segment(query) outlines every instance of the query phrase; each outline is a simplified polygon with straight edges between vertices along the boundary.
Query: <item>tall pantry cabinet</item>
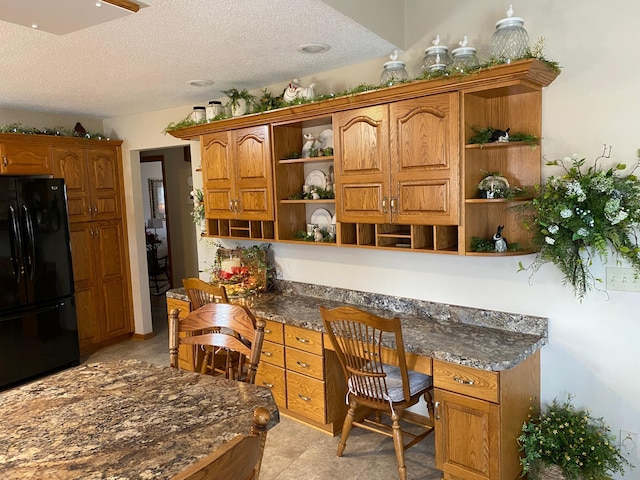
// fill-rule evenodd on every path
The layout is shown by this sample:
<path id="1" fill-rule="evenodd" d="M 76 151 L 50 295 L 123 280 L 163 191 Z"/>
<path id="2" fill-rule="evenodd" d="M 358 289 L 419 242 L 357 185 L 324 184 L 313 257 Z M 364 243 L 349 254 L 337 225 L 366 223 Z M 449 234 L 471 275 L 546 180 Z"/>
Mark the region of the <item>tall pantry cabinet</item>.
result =
<path id="1" fill-rule="evenodd" d="M 124 219 L 120 142 L 108 141 L 87 141 L 78 143 L 56 145 L 52 147 L 54 176 L 65 178 L 67 192 L 79 338 L 81 353 L 86 353 L 105 343 L 132 332 L 131 293 L 129 260 L 125 217 Z"/>

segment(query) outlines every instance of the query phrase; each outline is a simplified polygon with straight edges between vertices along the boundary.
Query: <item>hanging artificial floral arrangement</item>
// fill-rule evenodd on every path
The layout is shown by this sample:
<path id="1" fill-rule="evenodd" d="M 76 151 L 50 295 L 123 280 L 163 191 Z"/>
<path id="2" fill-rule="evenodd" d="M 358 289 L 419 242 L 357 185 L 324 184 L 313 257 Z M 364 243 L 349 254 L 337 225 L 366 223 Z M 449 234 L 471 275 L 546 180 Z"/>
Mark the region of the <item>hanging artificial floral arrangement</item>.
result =
<path id="1" fill-rule="evenodd" d="M 198 188 L 194 188 L 190 193 L 190 195 L 193 200 L 193 209 L 191 214 L 192 218 L 194 224 L 199 225 L 201 224 L 205 217 L 204 202 L 204 196 L 202 190 Z"/>
<path id="2" fill-rule="evenodd" d="M 527 206 L 529 213 L 525 221 L 525 227 L 533 232 L 533 240 L 538 252 L 533 264 L 526 268 L 520 263 L 520 270 L 531 270 L 533 275 L 544 263 L 552 262 L 564 273 L 564 282 L 571 285 L 576 296 L 582 300 L 588 291 L 597 287 L 595 282 L 602 282 L 589 271 L 595 256 L 599 256 L 603 263 L 607 261 L 609 251 L 613 251 L 617 261 L 626 260 L 635 271 L 640 276 L 640 248 L 639 244 L 640 222 L 640 182 L 634 174 L 640 164 L 640 158 L 628 174 L 622 174 L 628 167 L 623 163 L 605 170 L 597 163 L 611 157 L 611 146 L 604 145 L 603 153 L 585 170 L 585 159 L 574 155 L 561 160 L 549 161 L 546 165 L 563 167 L 565 173 L 560 176 L 551 176 L 544 185 L 539 187 L 539 195 Z"/>

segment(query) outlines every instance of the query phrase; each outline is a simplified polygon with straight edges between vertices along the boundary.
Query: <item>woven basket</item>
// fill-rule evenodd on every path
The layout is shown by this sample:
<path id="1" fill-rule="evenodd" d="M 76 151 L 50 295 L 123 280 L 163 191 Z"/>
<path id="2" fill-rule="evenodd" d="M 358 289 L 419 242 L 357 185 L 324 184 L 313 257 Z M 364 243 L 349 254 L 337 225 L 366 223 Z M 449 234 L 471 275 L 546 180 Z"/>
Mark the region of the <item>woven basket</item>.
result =
<path id="1" fill-rule="evenodd" d="M 535 479 L 540 480 L 566 480 L 561 468 L 557 465 L 553 464 L 543 464 L 545 465 L 540 465 L 536 472 Z"/>

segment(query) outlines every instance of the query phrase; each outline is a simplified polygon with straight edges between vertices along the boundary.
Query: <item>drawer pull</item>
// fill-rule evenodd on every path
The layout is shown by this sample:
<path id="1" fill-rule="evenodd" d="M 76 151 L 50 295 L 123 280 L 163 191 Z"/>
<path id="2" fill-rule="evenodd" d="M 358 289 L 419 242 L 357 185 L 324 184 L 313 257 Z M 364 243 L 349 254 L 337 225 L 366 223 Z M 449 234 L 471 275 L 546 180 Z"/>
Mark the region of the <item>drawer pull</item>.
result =
<path id="1" fill-rule="evenodd" d="M 271 334 L 272 332 L 272 330 L 270 329 L 265 328 L 264 331 L 265 334 Z"/>
<path id="2" fill-rule="evenodd" d="M 298 397 L 304 401 L 307 401 L 305 402 L 311 401 L 311 398 L 303 395 L 302 394 L 298 394 Z"/>
<path id="3" fill-rule="evenodd" d="M 457 376 L 454 376 L 453 379 L 458 383 L 465 385 L 473 385 L 474 383 L 474 381 L 461 378 Z"/>
<path id="4" fill-rule="evenodd" d="M 274 384 L 266 382 L 267 381 L 263 381 L 263 385 L 264 385 L 269 388 L 273 388 L 274 386 Z"/>
<path id="5" fill-rule="evenodd" d="M 303 343 L 309 343 L 309 340 L 305 338 L 297 337 L 297 336 L 295 337 L 298 342 Z"/>
<path id="6" fill-rule="evenodd" d="M 309 368 L 310 366 L 310 364 L 299 361 L 296 362 L 296 363 L 303 368 Z"/>
<path id="7" fill-rule="evenodd" d="M 268 351 L 263 351 L 262 354 L 267 357 L 272 357 L 273 355 L 273 353 Z"/>
<path id="8" fill-rule="evenodd" d="M 440 402 L 438 401 L 437 400 L 434 404 L 434 415 L 436 420 L 440 420 L 440 416 L 439 411 Z"/>

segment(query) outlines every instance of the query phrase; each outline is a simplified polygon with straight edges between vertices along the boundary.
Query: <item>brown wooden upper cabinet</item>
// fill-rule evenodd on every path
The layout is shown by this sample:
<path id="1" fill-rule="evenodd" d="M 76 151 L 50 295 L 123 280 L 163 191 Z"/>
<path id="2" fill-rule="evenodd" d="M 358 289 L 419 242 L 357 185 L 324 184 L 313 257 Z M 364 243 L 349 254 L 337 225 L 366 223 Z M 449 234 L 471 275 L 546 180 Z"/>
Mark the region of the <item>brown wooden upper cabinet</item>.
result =
<path id="1" fill-rule="evenodd" d="M 66 185 L 69 216 L 70 222 L 76 222 L 118 219 L 122 217 L 122 210 L 120 196 L 120 183 L 119 161 L 116 150 L 111 148 L 54 147 L 53 151 L 55 176 L 64 178 Z"/>
<path id="2" fill-rule="evenodd" d="M 53 173 L 50 150 L 48 144 L 26 142 L 21 139 L 14 141 L 0 139 L 0 174 L 11 175 L 49 175 Z"/>
<path id="3" fill-rule="evenodd" d="M 448 93 L 336 113 L 333 120 L 336 163 L 336 198 L 337 220 L 341 222 L 457 225 L 459 217 L 459 132 L 459 116 L 458 97 L 456 93 Z"/>
<path id="4" fill-rule="evenodd" d="M 268 220 L 274 220 L 273 189 L 269 132 L 269 127 L 265 125 L 209 134 L 201 136 L 202 170 L 206 210 L 205 217 L 212 219 Z"/>

